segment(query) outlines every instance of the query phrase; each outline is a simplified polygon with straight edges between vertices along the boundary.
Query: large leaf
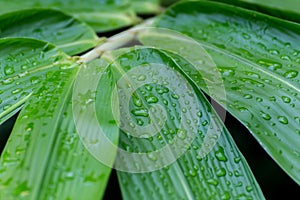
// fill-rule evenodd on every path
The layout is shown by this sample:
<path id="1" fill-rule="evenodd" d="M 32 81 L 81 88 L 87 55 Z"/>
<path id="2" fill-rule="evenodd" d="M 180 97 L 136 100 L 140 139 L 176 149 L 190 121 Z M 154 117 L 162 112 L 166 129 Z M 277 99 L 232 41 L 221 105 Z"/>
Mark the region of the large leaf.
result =
<path id="1" fill-rule="evenodd" d="M 170 56 L 164 52 L 150 48 L 135 48 L 121 54 L 110 67 L 107 74 L 116 78 L 120 101 L 121 128 L 119 150 L 115 164 L 121 186 L 122 194 L 125 199 L 233 199 L 243 198 L 264 199 L 263 195 L 245 160 L 234 143 L 228 132 L 202 93 L 185 80 L 179 67 Z M 212 151 L 206 156 L 201 154 L 201 150 L 212 147 Z M 214 147 L 203 143 L 208 140 L 216 143 Z M 176 57 L 184 63 L 184 59 Z"/>
<path id="2" fill-rule="evenodd" d="M 79 21 L 70 16 L 64 14 L 59 11 L 46 9 L 29 9 L 9 13 L 0 16 L 0 30 L 1 28 L 0 36 L 1 38 L 6 37 L 27 37 L 34 38 L 46 41 L 51 43 L 55 45 L 68 54 L 73 55 L 82 52 L 91 48 L 95 46 L 100 42 L 97 36 L 92 29 L 82 22 Z"/>
<path id="3" fill-rule="evenodd" d="M 70 14 L 84 21 L 94 28 L 98 32 L 110 30 L 130 25 L 137 22 L 137 19 L 130 7 L 130 2 L 127 0 L 113 0 L 109 1 L 89 0 L 82 1 L 78 0 L 63 0 L 65 1 L 57 0 L 25 0 L 21 1 L 17 0 L 2 0 L 0 3 L 0 13 L 5 13 L 18 10 L 29 8 L 54 8 Z"/>
<path id="4" fill-rule="evenodd" d="M 215 98 L 221 105 L 226 106 L 229 111 L 247 127 L 263 147 L 282 168 L 299 184 L 300 180 L 300 153 L 299 149 L 300 139 L 300 117 L 299 113 L 300 107 L 299 90 L 300 92 L 299 74 L 300 67 L 299 52 L 300 25 L 254 12 L 218 3 L 198 1 L 200 2 L 193 2 L 179 3 L 168 10 L 156 22 L 156 26 L 178 31 L 197 40 L 209 54 L 217 66 L 218 70 L 214 72 L 210 66 L 203 63 L 198 70 L 188 67 L 183 69 L 199 87 Z M 205 87 L 205 82 L 199 78 L 199 73 L 214 86 L 215 80 L 213 74 L 218 71 L 221 73 L 227 95 L 227 101 L 222 100 L 218 93 L 212 94 Z M 169 45 L 160 46 L 159 42 L 167 38 L 158 36 L 156 43 L 152 45 L 167 49 Z M 188 49 L 176 47 L 182 52 Z M 172 39 L 167 42 L 171 44 Z"/>
<path id="5" fill-rule="evenodd" d="M 212 0 L 215 1 L 222 2 L 230 4 L 235 5 L 249 9 L 250 9 L 258 11 L 278 17 L 298 22 L 300 22 L 300 10 L 299 12 L 300 6 L 299 1 L 295 0 L 287 0 L 283 1 L 279 0 L 272 0 L 272 2 L 271 2 L 267 0 Z"/>
<path id="6" fill-rule="evenodd" d="M 79 136 L 76 131 L 73 116 L 72 94 L 73 84 L 79 70 L 80 66 L 53 47 L 51 52 L 61 56 L 56 58 L 56 62 L 42 68 L 30 68 L 34 70 L 46 71 L 38 88 L 35 89 L 19 115 L 16 123 L 9 139 L 1 156 L 0 163 L 0 179 L 1 199 L 100 199 L 104 192 L 111 169 L 99 163 L 86 149 L 82 143 Z M 10 45 L 10 51 L 6 52 L 8 54 L 19 54 L 19 44 L 28 49 L 34 50 L 39 56 L 46 43 L 27 39 L 23 40 L 13 39 L 8 39 L 0 45 Z M 6 61 L 7 64 L 18 64 L 16 60 Z M 96 65 L 99 73 L 103 70 L 101 65 Z M 23 51 L 24 55 L 32 53 L 30 51 Z M 77 106 L 81 106 L 86 103 L 78 102 Z M 47 55 L 44 61 L 51 60 Z M 16 74 L 21 72 L 16 69 Z M 90 127 L 85 126 L 86 130 Z"/>

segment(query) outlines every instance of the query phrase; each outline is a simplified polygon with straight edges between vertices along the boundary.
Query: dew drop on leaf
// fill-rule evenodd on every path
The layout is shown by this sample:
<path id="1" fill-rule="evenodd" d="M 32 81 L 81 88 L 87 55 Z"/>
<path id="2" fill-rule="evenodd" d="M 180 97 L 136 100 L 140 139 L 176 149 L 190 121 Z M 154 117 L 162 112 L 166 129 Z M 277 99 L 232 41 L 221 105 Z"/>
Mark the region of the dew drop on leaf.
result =
<path id="1" fill-rule="evenodd" d="M 280 123 L 284 124 L 288 124 L 288 119 L 284 116 L 278 116 L 277 118 Z"/>
<path id="2" fill-rule="evenodd" d="M 226 175 L 226 171 L 225 168 L 221 168 L 216 171 L 216 175 L 219 177 L 225 176 Z"/>
<path id="3" fill-rule="evenodd" d="M 228 160 L 225 154 L 223 147 L 219 147 L 219 149 L 215 152 L 215 156 L 219 161 L 223 161 L 226 162 Z"/>
<path id="4" fill-rule="evenodd" d="M 262 118 L 266 120 L 270 120 L 271 118 L 271 116 L 270 115 L 266 113 L 261 111 L 260 114 Z"/>
<path id="5" fill-rule="evenodd" d="M 291 99 L 290 98 L 286 96 L 282 96 L 282 98 L 283 102 L 288 103 L 292 102 L 291 101 Z"/>
<path id="6" fill-rule="evenodd" d="M 291 71 L 288 71 L 284 73 L 284 77 L 288 78 L 291 79 L 289 78 L 294 78 L 298 75 L 298 71 L 293 70 L 289 70 Z"/>

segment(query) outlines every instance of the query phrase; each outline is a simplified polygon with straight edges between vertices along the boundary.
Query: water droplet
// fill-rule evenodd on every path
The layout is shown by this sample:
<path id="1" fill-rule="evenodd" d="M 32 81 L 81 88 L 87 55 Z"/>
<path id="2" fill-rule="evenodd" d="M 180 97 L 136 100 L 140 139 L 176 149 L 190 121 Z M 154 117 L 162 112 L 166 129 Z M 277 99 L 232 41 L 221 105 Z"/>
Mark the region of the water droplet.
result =
<path id="1" fill-rule="evenodd" d="M 270 97 L 269 98 L 269 99 L 271 102 L 275 102 L 276 101 L 276 97 L 274 96 Z"/>
<path id="2" fill-rule="evenodd" d="M 224 151 L 223 147 L 219 147 L 219 149 L 215 152 L 215 156 L 219 161 L 223 161 L 226 162 L 227 160 L 227 158 Z"/>
<path id="3" fill-rule="evenodd" d="M 8 78 L 4 80 L 3 79 L 3 84 L 6 85 L 10 84 L 15 80 L 12 78 Z"/>
<path id="4" fill-rule="evenodd" d="M 18 88 L 16 89 L 11 92 L 12 94 L 16 94 L 22 91 L 24 89 L 20 88 Z"/>
<path id="5" fill-rule="evenodd" d="M 251 36 L 250 35 L 246 33 L 242 33 L 242 36 L 243 38 L 249 40 L 247 39 L 251 39 Z"/>
<path id="6" fill-rule="evenodd" d="M 158 102 L 158 98 L 152 95 L 148 96 L 146 98 L 147 103 L 157 103 Z"/>
<path id="7" fill-rule="evenodd" d="M 282 98 L 283 102 L 288 103 L 292 102 L 291 101 L 291 99 L 290 98 L 286 96 L 282 96 Z"/>
<path id="8" fill-rule="evenodd" d="M 187 131 L 183 129 L 178 129 L 177 134 L 177 136 L 181 139 L 185 139 L 186 137 Z"/>
<path id="9" fill-rule="evenodd" d="M 223 67 L 218 69 L 222 74 L 224 76 L 232 76 L 236 73 L 235 72 L 234 68 L 229 68 Z"/>
<path id="10" fill-rule="evenodd" d="M 144 104 L 142 104 L 142 100 L 135 95 L 133 95 L 132 98 L 134 105 L 138 107 L 140 107 Z"/>
<path id="11" fill-rule="evenodd" d="M 226 175 L 226 171 L 225 168 L 220 168 L 220 169 L 216 171 L 216 175 L 219 177 L 225 176 Z"/>
<path id="12" fill-rule="evenodd" d="M 210 184 L 216 186 L 219 184 L 219 181 L 215 179 L 209 179 L 207 180 L 208 184 Z"/>
<path id="13" fill-rule="evenodd" d="M 284 124 L 288 124 L 288 119 L 284 116 L 278 116 L 277 118 L 280 123 Z"/>
<path id="14" fill-rule="evenodd" d="M 4 68 L 4 71 L 5 75 L 10 75 L 14 73 L 15 72 L 13 67 L 9 66 L 8 66 Z"/>
<path id="15" fill-rule="evenodd" d="M 239 163 L 241 160 L 241 158 L 239 157 L 235 157 L 234 160 L 235 163 Z"/>
<path id="16" fill-rule="evenodd" d="M 246 190 L 247 192 L 251 192 L 253 189 L 253 187 L 251 186 L 246 186 Z"/>
<path id="17" fill-rule="evenodd" d="M 179 96 L 177 94 L 173 93 L 172 92 L 172 96 L 171 94 L 172 98 L 177 99 L 179 99 Z"/>
<path id="18" fill-rule="evenodd" d="M 284 77 L 289 78 L 289 79 L 294 78 L 298 75 L 298 71 L 293 70 L 289 70 L 291 71 L 288 71 L 284 73 Z"/>
<path id="19" fill-rule="evenodd" d="M 222 200 L 228 200 L 232 197 L 231 196 L 229 192 L 225 192 L 221 197 Z"/>
<path id="20" fill-rule="evenodd" d="M 262 118 L 266 120 L 270 120 L 271 118 L 272 117 L 268 114 L 262 111 L 261 110 L 260 114 Z"/>
<path id="21" fill-rule="evenodd" d="M 236 170 L 234 170 L 234 173 L 235 177 L 239 177 L 240 175 L 240 173 Z"/>
<path id="22" fill-rule="evenodd" d="M 245 94 L 243 97 L 246 99 L 252 99 L 253 97 L 253 96 L 249 94 Z"/>
<path id="23" fill-rule="evenodd" d="M 269 52 L 270 54 L 274 55 L 278 55 L 280 52 L 278 50 L 274 49 L 270 49 Z"/>
<path id="24" fill-rule="evenodd" d="M 189 172 L 190 176 L 194 177 L 198 174 L 197 173 L 194 169 L 193 169 L 189 170 Z"/>
<path id="25" fill-rule="evenodd" d="M 132 114 L 136 116 L 147 117 L 149 116 L 148 111 L 147 109 L 143 108 L 137 108 L 139 109 L 135 109 L 131 111 Z"/>
<path id="26" fill-rule="evenodd" d="M 262 98 L 258 97 L 256 99 L 257 102 L 262 102 L 264 100 Z"/>

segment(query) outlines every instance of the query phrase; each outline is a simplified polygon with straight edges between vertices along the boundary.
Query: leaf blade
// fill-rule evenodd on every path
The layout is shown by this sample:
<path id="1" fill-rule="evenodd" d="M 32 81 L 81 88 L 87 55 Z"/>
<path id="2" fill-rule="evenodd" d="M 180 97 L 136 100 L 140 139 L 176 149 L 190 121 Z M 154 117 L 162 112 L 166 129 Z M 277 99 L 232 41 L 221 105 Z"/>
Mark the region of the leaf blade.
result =
<path id="1" fill-rule="evenodd" d="M 10 1 L 6 0 L 0 2 L 0 13 L 6 13 L 10 11 L 14 11 L 22 9 L 35 8 L 47 8 L 58 9 L 62 11 L 72 15 L 76 17 L 90 25 L 94 30 L 98 32 L 102 32 L 128 26 L 136 23 L 138 19 L 133 12 L 130 7 L 130 2 L 126 0 L 122 0 L 118 1 L 117 0 L 109 1 L 102 1 L 92 0 L 81 2 L 83 1 L 75 0 L 62 1 L 56 0 L 49 0 L 45 1 L 41 0 L 37 0 L 31 1 L 27 0 L 23 1 L 14 0 Z"/>
<path id="2" fill-rule="evenodd" d="M 224 106 L 228 105 L 227 110 L 246 126 L 263 147 L 282 168 L 287 173 L 299 184 L 300 180 L 299 173 L 300 169 L 299 156 L 297 147 L 300 140 L 298 132 L 299 125 L 297 119 L 299 83 L 297 70 L 300 66 L 297 62 L 297 45 L 299 36 L 295 30 L 299 30 L 299 26 L 295 24 L 255 12 L 237 8 L 223 4 L 208 2 L 189 2 L 178 4 L 165 13 L 157 22 L 157 26 L 176 30 L 195 39 L 206 49 L 216 64 L 222 76 L 227 94 L 227 103 L 220 99 L 217 94 L 211 94 L 218 102 Z M 210 68 L 204 64 L 200 70 L 203 75 L 213 83 L 212 76 L 206 72 Z M 194 77 L 195 71 L 189 75 L 200 88 L 207 92 L 202 81 Z M 189 14 L 195 11 L 194 15 Z M 218 14 L 214 13 L 218 10 Z M 226 32 L 229 34 L 221 34 Z"/>
<path id="3" fill-rule="evenodd" d="M 195 140 L 181 157 L 171 165 L 155 171 L 151 171 L 144 173 L 134 173 L 118 171 L 118 176 L 121 187 L 122 193 L 124 199 L 139 199 L 145 197 L 150 197 L 156 199 L 203 199 L 216 198 L 214 199 L 229 198 L 250 197 L 260 199 L 264 198 L 246 162 L 241 154 L 236 147 L 228 132 L 216 115 L 208 102 L 199 90 L 195 89 L 198 99 L 197 103 L 200 106 L 202 114 L 198 116 L 201 120 Z M 122 77 L 124 73 L 129 73 L 130 68 L 141 68 L 142 74 L 151 74 L 145 67 L 149 63 L 157 63 L 164 64 L 174 69 L 178 69 L 173 59 L 164 52 L 155 49 L 147 48 L 136 48 L 118 57 L 119 66 L 123 69 L 119 69 L 115 64 L 111 68 L 117 67 L 115 74 L 116 79 Z M 178 130 L 178 122 L 173 122 L 170 118 L 166 119 L 170 119 L 160 133 L 148 139 L 131 137 L 128 132 L 123 129 L 120 133 L 120 148 L 124 149 L 130 152 L 153 152 L 155 156 L 155 150 L 163 148 L 167 143 L 171 142 L 174 136 Z M 172 108 L 174 101 L 171 94 L 178 91 L 168 91 L 161 86 L 157 86 L 150 84 L 140 88 L 140 101 L 151 102 L 156 96 L 157 102 L 169 109 L 178 110 L 171 114 L 176 120 L 178 113 L 182 108 Z M 217 134 L 218 127 L 222 133 L 216 145 L 210 153 L 202 159 L 198 154 L 202 144 L 204 136 L 211 126 L 216 128 L 214 133 Z M 119 155 L 116 162 L 120 159 L 121 166 L 127 165 L 131 167 L 130 163 L 139 162 L 138 165 L 144 165 L 137 160 Z M 131 115 L 134 120 L 133 123 L 136 123 L 144 117 Z M 132 110 L 136 109 L 133 104 L 138 101 L 132 100 L 128 109 Z M 242 176 L 232 176 L 236 167 Z M 192 107 L 186 112 L 197 112 L 196 108 Z M 159 164 L 159 159 L 155 160 L 155 157 L 150 156 L 153 162 Z M 248 185 L 252 187 L 252 191 L 247 192 L 245 188 Z M 140 109 L 147 105 L 147 103 L 142 106 L 138 102 L 137 105 Z M 147 106 L 154 106 L 154 101 Z M 244 185 L 238 188 L 237 183 Z M 134 81 L 130 81 L 130 85 L 134 85 Z M 121 114 L 121 119 L 126 117 Z M 166 95 L 162 99 L 160 95 Z M 162 102 L 168 102 L 168 106 Z M 136 78 L 140 77 L 135 73 Z M 226 158 L 222 156 L 226 153 Z M 189 87 L 185 90 L 189 91 Z M 124 97 L 120 95 L 124 101 Z M 144 120 L 144 124 L 148 123 Z"/>
<path id="4" fill-rule="evenodd" d="M 26 37 L 33 38 L 46 41 L 55 45 L 68 54 L 72 55 L 80 53 L 93 47 L 97 45 L 100 41 L 92 29 L 83 23 L 77 20 L 70 16 L 66 15 L 60 11 L 47 9 L 30 9 L 26 10 L 17 11 L 6 14 L 0 16 L 0 29 L 2 30 L 0 34 L 0 38 L 22 37 Z"/>

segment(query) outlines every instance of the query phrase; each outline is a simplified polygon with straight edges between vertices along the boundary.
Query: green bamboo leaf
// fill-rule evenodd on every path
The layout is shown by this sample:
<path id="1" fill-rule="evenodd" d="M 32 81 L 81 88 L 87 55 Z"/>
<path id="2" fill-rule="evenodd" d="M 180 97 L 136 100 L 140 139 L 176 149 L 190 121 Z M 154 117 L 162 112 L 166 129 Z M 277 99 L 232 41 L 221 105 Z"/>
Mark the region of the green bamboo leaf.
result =
<path id="1" fill-rule="evenodd" d="M 5 13 L 18 10 L 32 8 L 51 8 L 58 9 L 71 15 L 85 22 L 91 26 L 95 31 L 100 32 L 106 31 L 114 29 L 131 25 L 137 22 L 138 20 L 131 8 L 129 0 L 115 0 L 109 1 L 87 0 L 83 1 L 77 0 L 67 0 L 63 1 L 57 0 L 25 0 L 21 1 L 17 0 L 4 0 L 0 2 L 0 13 Z"/>
<path id="2" fill-rule="evenodd" d="M 157 13 L 161 11 L 160 2 L 159 0 L 146 0 L 142 1 L 138 0 L 131 0 L 132 2 L 133 9 L 138 13 L 141 14 L 152 14 Z"/>
<path id="3" fill-rule="evenodd" d="M 298 1 L 296 0 L 288 0 L 284 1 L 278 0 L 272 0 L 272 2 L 265 0 L 259 1 L 261 0 L 213 0 L 211 1 L 216 1 L 234 5 L 246 8 L 246 9 L 250 9 L 261 12 L 281 18 L 297 22 L 299 23 L 300 21 L 300 13 L 299 8 L 300 10 L 300 5 Z"/>
<path id="4" fill-rule="evenodd" d="M 244 124 L 263 147 L 282 168 L 286 172 L 300 185 L 300 154 L 299 150 L 300 136 L 300 118 L 299 114 L 300 102 L 299 96 L 300 86 L 298 71 L 300 71 L 299 58 L 299 39 L 300 25 L 254 12 L 218 3 L 198 1 L 200 2 L 193 2 L 179 3 L 168 10 L 156 22 L 156 26 L 175 30 L 193 38 L 208 52 L 219 70 L 213 71 L 210 66 L 202 62 L 200 55 L 198 63 L 202 63 L 197 71 L 190 67 L 182 68 L 198 86 L 214 98 L 222 105 L 227 107 L 228 111 Z M 228 100 L 221 99 L 218 93 L 212 94 L 205 88 L 205 82 L 199 78 L 199 72 L 208 81 L 215 84 L 214 75 L 217 71 L 221 73 Z M 153 46 L 159 46 L 160 39 L 158 38 Z M 188 48 L 181 48 L 180 52 L 188 51 Z"/>
<path id="5" fill-rule="evenodd" d="M 30 96 L 35 88 L 40 87 L 40 83 L 46 80 L 48 72 L 53 70 L 53 66 L 58 66 L 63 67 L 75 62 L 65 54 L 59 51 L 52 45 L 42 41 L 27 38 L 6 38 L 4 39 L 0 39 L 0 85 L 0 124 L 2 123 L 18 111 Z"/>
<path id="6" fill-rule="evenodd" d="M 52 51 L 60 55 L 60 59 L 55 62 L 47 73 L 39 88 L 35 89 L 19 115 L 16 123 L 10 137 L 0 158 L 0 179 L 1 199 L 54 199 L 58 198 L 63 199 L 100 199 L 103 195 L 111 169 L 99 163 L 85 148 L 76 130 L 76 124 L 74 123 L 72 98 L 73 84 L 79 72 L 80 66 L 53 47 Z M 6 43 L 10 44 L 12 51 L 6 53 L 19 53 L 18 44 L 27 45 L 29 49 L 35 50 L 36 55 L 44 47 L 46 43 L 27 39 L 25 40 L 7 39 Z M 96 66 L 97 72 L 101 73 L 104 69 L 102 65 L 96 65 L 92 63 L 91 65 Z M 88 126 L 84 125 L 86 130 L 90 130 Z M 118 134 L 112 134 L 112 139 Z M 39 68 L 35 70 L 43 70 Z"/>
<path id="7" fill-rule="evenodd" d="M 99 44 L 100 40 L 97 36 L 92 29 L 85 24 L 59 11 L 46 9 L 29 9 L 9 13 L 0 16 L 0 38 L 15 37 L 27 37 L 34 38 L 46 41 L 52 43 L 65 52 L 71 55 L 77 54 L 87 50 Z"/>
<path id="8" fill-rule="evenodd" d="M 121 118 L 120 125 L 121 130 L 120 134 L 119 149 L 115 163 L 124 199 L 142 199 L 146 198 L 157 199 L 237 199 L 241 198 L 264 199 L 263 195 L 250 169 L 242 155 L 238 150 L 228 132 L 202 93 L 190 83 L 186 81 L 182 72 L 174 60 L 165 52 L 150 48 L 134 48 L 126 52 L 122 51 L 108 69 L 107 76 L 114 76 L 117 81 L 117 85 L 120 102 L 120 114 Z M 204 144 L 207 138 L 211 142 L 216 143 L 211 152 L 206 156 L 200 154 L 200 150 L 207 147 L 208 143 Z M 159 154 L 164 147 L 168 147 L 165 156 Z M 171 160 L 170 165 L 165 165 L 166 160 Z M 154 129 L 152 133 L 151 125 Z M 146 153 L 144 157 L 139 157 Z"/>

